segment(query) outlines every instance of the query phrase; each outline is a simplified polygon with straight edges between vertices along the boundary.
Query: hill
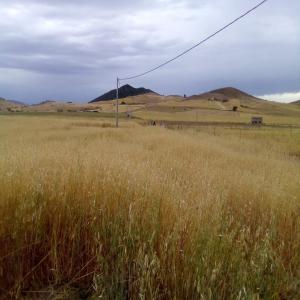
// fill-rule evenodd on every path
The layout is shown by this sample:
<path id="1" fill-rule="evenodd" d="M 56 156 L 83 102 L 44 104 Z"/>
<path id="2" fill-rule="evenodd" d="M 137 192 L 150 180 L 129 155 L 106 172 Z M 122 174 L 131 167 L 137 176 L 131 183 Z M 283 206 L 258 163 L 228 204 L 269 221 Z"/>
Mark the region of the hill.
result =
<path id="1" fill-rule="evenodd" d="M 140 88 L 135 88 L 127 84 L 119 88 L 119 98 L 124 98 L 132 96 L 144 95 L 145 94 L 152 93 L 156 94 L 156 93 L 149 89 L 146 89 L 142 87 Z M 88 103 L 90 103 L 102 101 L 106 101 L 113 100 L 116 98 L 116 89 L 114 89 L 93 100 Z"/>
<path id="2" fill-rule="evenodd" d="M 7 104 L 18 105 L 25 106 L 26 104 L 20 101 L 13 100 L 9 100 L 2 97 L 0 97 L 0 101 L 4 102 L 4 100 Z"/>
<path id="3" fill-rule="evenodd" d="M 199 99 L 199 100 L 203 99 L 207 100 L 207 99 L 211 100 L 220 101 L 224 101 L 232 99 L 247 100 L 259 101 L 263 101 L 264 100 L 255 97 L 247 93 L 235 88 L 231 87 L 224 87 L 226 88 L 221 88 L 197 95 L 193 95 L 193 96 L 187 98 L 187 100 L 194 100 Z"/>
<path id="4" fill-rule="evenodd" d="M 32 106 L 36 106 L 48 104 L 55 103 L 59 102 L 55 100 L 46 100 L 35 104 L 32 104 Z"/>
<path id="5" fill-rule="evenodd" d="M 26 106 L 26 104 L 20 101 L 12 100 L 6 100 L 7 102 L 12 104 L 13 105 L 22 106 Z"/>
<path id="6" fill-rule="evenodd" d="M 300 100 L 295 101 L 291 102 L 291 104 L 295 104 L 300 105 Z"/>
<path id="7" fill-rule="evenodd" d="M 262 116 L 265 124 L 300 124 L 300 105 L 293 105 L 263 100 L 235 88 L 221 88 L 187 98 L 171 98 L 165 97 L 166 100 L 148 105 L 135 111 L 133 115 L 138 118 L 150 120 L 156 120 L 198 122 L 218 122 L 241 123 L 247 124 L 250 123 L 252 116 Z"/>
<path id="8" fill-rule="evenodd" d="M 87 104 L 75 103 L 71 102 L 71 101 L 51 100 L 47 100 L 39 103 L 30 105 L 25 108 L 24 109 L 25 112 L 75 112 L 84 111 L 89 109 Z"/>
<path id="9" fill-rule="evenodd" d="M 1 97 L 0 98 L 0 111 L 2 111 L 19 110 L 21 106 L 22 107 L 26 105 L 25 104 L 17 101 L 11 100 L 7 100 Z"/>
<path id="10" fill-rule="evenodd" d="M 210 93 L 216 93 L 224 95 L 225 97 L 238 99 L 242 99 L 247 98 L 247 99 L 251 98 L 255 100 L 261 100 L 245 92 L 235 88 L 231 87 L 225 87 L 227 88 L 223 88 L 211 91 Z"/>

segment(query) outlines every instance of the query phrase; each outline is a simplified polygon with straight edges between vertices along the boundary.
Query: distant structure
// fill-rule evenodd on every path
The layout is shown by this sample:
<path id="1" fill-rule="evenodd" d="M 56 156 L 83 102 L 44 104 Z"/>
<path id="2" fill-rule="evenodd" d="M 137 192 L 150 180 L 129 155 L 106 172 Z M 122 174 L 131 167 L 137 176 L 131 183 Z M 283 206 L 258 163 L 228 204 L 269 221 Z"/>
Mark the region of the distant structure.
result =
<path id="1" fill-rule="evenodd" d="M 150 120 L 148 124 L 151 126 L 156 126 L 156 121 L 154 120 Z"/>
<path id="2" fill-rule="evenodd" d="M 251 124 L 254 125 L 262 125 L 263 123 L 263 119 L 262 117 L 254 116 L 251 118 Z"/>

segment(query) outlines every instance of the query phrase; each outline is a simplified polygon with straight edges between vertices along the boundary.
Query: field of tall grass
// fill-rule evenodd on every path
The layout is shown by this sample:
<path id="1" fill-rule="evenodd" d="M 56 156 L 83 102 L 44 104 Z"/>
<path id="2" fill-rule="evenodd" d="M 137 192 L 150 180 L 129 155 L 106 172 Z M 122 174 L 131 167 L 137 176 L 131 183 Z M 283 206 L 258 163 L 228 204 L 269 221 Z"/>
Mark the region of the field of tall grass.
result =
<path id="1" fill-rule="evenodd" d="M 0 116 L 0 298 L 5 299 L 204 299 L 300 299 L 300 130 L 261 130 L 202 132 L 191 130 L 174 131 L 163 128 L 152 128 L 124 122 L 119 129 L 112 128 L 107 121 L 74 117 Z"/>

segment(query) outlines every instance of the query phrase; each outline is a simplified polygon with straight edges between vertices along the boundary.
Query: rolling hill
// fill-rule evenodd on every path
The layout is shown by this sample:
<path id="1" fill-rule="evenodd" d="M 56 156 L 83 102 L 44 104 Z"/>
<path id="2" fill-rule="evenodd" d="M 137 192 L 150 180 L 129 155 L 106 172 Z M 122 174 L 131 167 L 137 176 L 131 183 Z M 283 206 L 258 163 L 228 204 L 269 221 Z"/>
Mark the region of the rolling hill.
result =
<path id="1" fill-rule="evenodd" d="M 193 96 L 187 98 L 187 100 L 203 100 L 201 99 L 209 100 L 222 101 L 226 101 L 232 99 L 246 100 L 261 101 L 265 101 L 263 100 L 255 97 L 238 89 L 231 87 L 224 87 L 226 88 L 221 88 L 197 95 L 193 95 Z"/>
<path id="2" fill-rule="evenodd" d="M 181 122 L 181 121 L 196 122 L 217 122 L 242 123 L 246 124 L 250 122 L 252 116 L 262 116 L 265 124 L 300 124 L 300 101 L 297 101 L 292 104 L 274 102 L 261 99 L 232 87 L 227 87 L 213 90 L 186 98 L 179 96 L 168 96 L 160 95 L 144 88 L 137 89 L 128 85 L 120 87 L 120 100 L 119 112 L 124 115 L 129 114 L 137 119 L 150 120 L 161 120 Z M 108 116 L 116 112 L 115 90 L 113 90 L 88 103 L 84 103 L 48 100 L 34 105 L 29 105 L 25 106 L 17 105 L 4 99 L 0 99 L 0 110 L 14 112 L 70 112 L 98 112 Z"/>
<path id="3" fill-rule="evenodd" d="M 291 102 L 291 104 L 295 104 L 300 105 L 300 100 L 295 101 Z"/>
<path id="4" fill-rule="evenodd" d="M 12 100 L 8 100 L 4 98 L 0 97 L 0 111 L 16 110 L 20 109 L 20 108 L 25 106 L 25 104 L 21 102 Z"/>
<path id="5" fill-rule="evenodd" d="M 26 106 L 26 104 L 20 101 L 12 100 L 5 100 L 8 102 L 14 105 L 21 106 Z"/>
<path id="6" fill-rule="evenodd" d="M 219 122 L 249 123 L 252 116 L 262 116 L 265 123 L 271 124 L 275 123 L 286 124 L 300 124 L 300 110 L 294 105 L 263 100 L 235 88 L 222 88 L 186 98 L 182 98 L 172 99 L 165 96 L 165 100 L 155 104 L 146 106 L 138 110 L 133 115 L 139 118 L 154 120 L 184 121 Z M 236 108 L 235 112 L 232 108 Z"/>
<path id="7" fill-rule="evenodd" d="M 81 111 L 88 110 L 88 104 L 75 103 L 68 101 L 69 102 L 57 100 L 47 100 L 36 104 L 30 105 L 24 107 L 23 111 L 28 112 L 77 112 Z"/>

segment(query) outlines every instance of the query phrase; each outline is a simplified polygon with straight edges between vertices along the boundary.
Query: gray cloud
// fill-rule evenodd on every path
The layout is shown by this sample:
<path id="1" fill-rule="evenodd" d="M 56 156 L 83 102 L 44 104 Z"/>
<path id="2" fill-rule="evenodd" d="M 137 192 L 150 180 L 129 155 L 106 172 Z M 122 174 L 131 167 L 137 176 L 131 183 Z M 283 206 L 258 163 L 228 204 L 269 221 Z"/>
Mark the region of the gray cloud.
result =
<path id="1" fill-rule="evenodd" d="M 0 6 L 0 96 L 30 101 L 48 98 L 66 98 L 84 101 L 91 99 L 113 87 L 116 75 L 124 76 L 136 74 L 154 66 L 175 55 L 225 24 L 255 4 L 257 0 L 242 1 L 230 0 L 199 1 L 195 0 L 156 0 L 102 1 L 31 0 L 15 1 L 2 0 Z M 254 94 L 270 94 L 300 91 L 300 23 L 300 3 L 296 0 L 291 0 L 287 3 L 278 0 L 268 2 L 258 11 L 184 58 L 149 76 L 130 82 L 130 84 L 144 86 L 165 94 L 169 93 L 192 94 L 223 86 L 235 86 Z"/>

